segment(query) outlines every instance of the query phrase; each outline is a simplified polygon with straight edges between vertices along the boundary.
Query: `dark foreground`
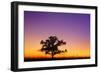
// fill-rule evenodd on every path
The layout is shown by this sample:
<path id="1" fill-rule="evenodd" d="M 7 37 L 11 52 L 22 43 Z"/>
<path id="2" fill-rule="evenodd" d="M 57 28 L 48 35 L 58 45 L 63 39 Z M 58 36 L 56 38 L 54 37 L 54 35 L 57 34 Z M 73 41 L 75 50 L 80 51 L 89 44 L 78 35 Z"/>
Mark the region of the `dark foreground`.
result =
<path id="1" fill-rule="evenodd" d="M 36 61 L 43 61 L 56 60 L 69 60 L 82 59 L 90 59 L 90 57 L 76 57 L 74 58 L 52 58 L 54 59 L 50 58 L 45 58 L 39 59 L 29 58 L 25 58 L 24 60 L 25 62 Z"/>

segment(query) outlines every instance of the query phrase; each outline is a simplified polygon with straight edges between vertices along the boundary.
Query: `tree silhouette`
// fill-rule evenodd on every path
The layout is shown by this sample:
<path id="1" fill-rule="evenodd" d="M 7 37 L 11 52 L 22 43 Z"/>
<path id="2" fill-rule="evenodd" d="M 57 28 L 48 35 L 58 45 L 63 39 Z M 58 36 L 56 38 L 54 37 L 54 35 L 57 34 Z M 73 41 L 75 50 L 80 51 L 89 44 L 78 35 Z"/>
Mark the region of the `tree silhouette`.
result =
<path id="1" fill-rule="evenodd" d="M 41 45 L 42 43 L 42 48 L 39 50 L 46 53 L 44 54 L 50 54 L 52 57 L 53 60 L 54 56 L 54 55 L 62 53 L 67 52 L 66 48 L 64 51 L 58 49 L 58 46 L 65 45 L 67 43 L 62 40 L 57 40 L 59 39 L 55 36 L 50 36 L 47 40 L 43 41 L 42 39 L 40 43 Z"/>

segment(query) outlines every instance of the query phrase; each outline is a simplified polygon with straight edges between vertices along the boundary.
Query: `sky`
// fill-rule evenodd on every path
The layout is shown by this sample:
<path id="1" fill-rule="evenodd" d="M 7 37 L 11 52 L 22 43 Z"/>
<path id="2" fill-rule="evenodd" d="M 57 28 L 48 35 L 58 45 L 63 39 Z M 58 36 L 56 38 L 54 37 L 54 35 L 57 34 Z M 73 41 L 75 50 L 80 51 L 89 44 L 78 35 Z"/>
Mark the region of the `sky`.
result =
<path id="1" fill-rule="evenodd" d="M 64 40 L 66 43 L 67 44 L 59 47 L 59 48 L 63 50 L 63 49 L 67 49 L 68 51 L 68 52 L 60 54 L 55 55 L 55 57 L 64 57 L 68 58 L 73 57 L 71 58 L 76 57 L 90 57 L 90 14 L 86 14 L 72 13 L 67 13 L 51 12 L 45 12 L 29 11 L 24 11 L 24 50 L 25 48 L 24 54 L 24 58 L 49 58 L 52 56 L 48 55 L 44 55 L 46 54 L 38 50 L 40 50 L 42 46 L 40 43 L 41 40 L 45 40 L 50 36 L 57 36 L 59 40 Z"/>

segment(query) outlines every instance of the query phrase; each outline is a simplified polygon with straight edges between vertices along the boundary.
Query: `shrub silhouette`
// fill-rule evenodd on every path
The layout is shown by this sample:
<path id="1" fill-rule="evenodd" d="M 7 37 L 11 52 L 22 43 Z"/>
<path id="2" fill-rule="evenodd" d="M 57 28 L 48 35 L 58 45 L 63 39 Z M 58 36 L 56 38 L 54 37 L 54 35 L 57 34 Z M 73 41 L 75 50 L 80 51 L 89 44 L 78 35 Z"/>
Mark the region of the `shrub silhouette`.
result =
<path id="1" fill-rule="evenodd" d="M 55 36 L 50 36 L 47 40 L 43 41 L 42 39 L 40 43 L 41 45 L 42 43 L 42 48 L 39 50 L 46 53 L 44 54 L 50 54 L 52 57 L 53 60 L 54 56 L 54 55 L 62 53 L 67 52 L 66 48 L 64 51 L 59 50 L 58 47 L 58 46 L 65 45 L 67 43 L 62 40 L 57 40 L 59 39 Z"/>

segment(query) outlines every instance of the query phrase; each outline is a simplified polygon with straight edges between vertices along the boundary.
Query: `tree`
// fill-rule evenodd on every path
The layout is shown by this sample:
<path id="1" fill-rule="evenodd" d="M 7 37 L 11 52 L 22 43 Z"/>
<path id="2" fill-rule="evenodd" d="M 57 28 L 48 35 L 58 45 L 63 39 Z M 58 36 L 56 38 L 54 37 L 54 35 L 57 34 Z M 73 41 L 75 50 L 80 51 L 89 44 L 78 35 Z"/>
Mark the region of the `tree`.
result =
<path id="1" fill-rule="evenodd" d="M 43 41 L 42 39 L 40 43 L 41 45 L 42 43 L 42 48 L 39 50 L 46 53 L 44 54 L 50 54 L 52 57 L 53 60 L 54 56 L 54 55 L 62 53 L 67 52 L 66 48 L 64 51 L 58 49 L 58 46 L 65 45 L 67 43 L 62 40 L 57 40 L 59 39 L 55 36 L 50 36 L 47 40 Z"/>

